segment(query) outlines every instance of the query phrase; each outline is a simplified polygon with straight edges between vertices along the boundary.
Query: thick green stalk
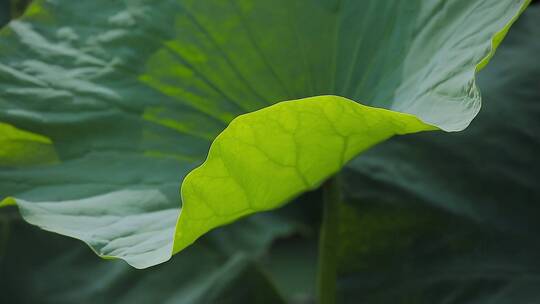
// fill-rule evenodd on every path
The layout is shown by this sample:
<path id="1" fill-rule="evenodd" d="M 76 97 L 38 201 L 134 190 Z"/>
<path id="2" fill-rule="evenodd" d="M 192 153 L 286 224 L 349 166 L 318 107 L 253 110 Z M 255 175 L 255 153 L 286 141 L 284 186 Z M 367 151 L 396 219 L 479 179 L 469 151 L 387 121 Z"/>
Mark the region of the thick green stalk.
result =
<path id="1" fill-rule="evenodd" d="M 319 248 L 318 274 L 317 281 L 317 296 L 319 304 L 332 304 L 336 303 L 337 255 L 337 251 L 339 231 L 338 221 L 339 209 L 341 198 L 338 177 L 333 177 L 323 184 L 323 211 L 322 222 L 320 231 Z"/>

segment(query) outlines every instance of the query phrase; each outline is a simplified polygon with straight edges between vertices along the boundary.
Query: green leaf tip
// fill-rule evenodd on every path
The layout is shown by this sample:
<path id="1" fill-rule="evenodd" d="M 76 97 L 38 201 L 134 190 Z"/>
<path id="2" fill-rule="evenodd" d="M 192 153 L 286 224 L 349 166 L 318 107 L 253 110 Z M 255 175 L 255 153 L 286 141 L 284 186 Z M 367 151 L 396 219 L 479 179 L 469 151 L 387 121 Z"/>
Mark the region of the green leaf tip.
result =
<path id="1" fill-rule="evenodd" d="M 0 208 L 2 207 L 11 206 L 15 206 L 17 205 L 16 200 L 11 197 L 7 197 L 0 201 Z"/>
<path id="2" fill-rule="evenodd" d="M 10 167 L 17 166 L 29 166 L 43 164 L 48 164 L 56 162 L 58 158 L 50 139 L 44 136 L 19 129 L 9 124 L 0 122 L 0 166 Z"/>
<path id="3" fill-rule="evenodd" d="M 345 164 L 359 153 L 396 134 L 404 134 L 437 129 L 412 115 L 362 105 L 346 98 L 337 96 L 317 96 L 303 99 L 281 102 L 266 108 L 236 117 L 229 125 L 212 143 L 206 161 L 187 175 L 182 184 L 181 193 L 183 204 L 176 228 L 174 252 L 180 251 L 209 230 L 228 223 L 246 215 L 279 207 L 304 191 L 315 189 L 328 177 L 338 172 Z"/>

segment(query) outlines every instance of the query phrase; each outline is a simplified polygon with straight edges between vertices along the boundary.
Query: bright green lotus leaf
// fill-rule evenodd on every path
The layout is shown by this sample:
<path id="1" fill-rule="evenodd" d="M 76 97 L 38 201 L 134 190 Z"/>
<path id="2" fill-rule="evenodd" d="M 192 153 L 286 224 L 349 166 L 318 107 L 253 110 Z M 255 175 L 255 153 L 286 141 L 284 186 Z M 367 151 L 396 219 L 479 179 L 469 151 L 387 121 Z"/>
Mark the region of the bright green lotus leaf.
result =
<path id="1" fill-rule="evenodd" d="M 284 102 L 236 118 L 214 141 L 210 149 L 207 160 L 199 167 L 186 176 L 182 185 L 182 199 L 184 203 L 176 228 L 174 251 L 180 251 L 210 229 L 220 226 L 251 213 L 277 208 L 302 192 L 317 188 L 325 178 L 337 172 L 350 160 L 360 152 L 396 134 L 403 134 L 434 129 L 414 116 L 378 108 L 363 106 L 353 101 L 335 96 L 322 96 Z"/>
<path id="2" fill-rule="evenodd" d="M 50 139 L 59 158 L 58 164 L 0 168 L 0 194 L 15 199 L 24 218 L 34 225 L 86 241 L 100 256 L 122 258 L 136 267 L 147 267 L 169 259 L 173 250 L 185 247 L 206 231 L 249 213 L 275 208 L 334 173 L 352 156 L 393 135 L 437 128 L 449 131 L 464 129 L 480 109 L 480 96 L 475 84 L 475 72 L 487 62 L 501 38 L 527 4 L 528 0 L 392 1 L 283 0 L 275 1 L 253 0 L 221 1 L 182 0 L 150 1 L 55 1 L 35 0 L 22 19 L 10 22 L 0 33 L 0 121 Z M 211 142 L 229 125 L 212 146 L 205 164 L 192 172 L 182 187 L 182 211 L 179 218 L 179 182 L 206 158 Z M 346 147 L 344 137 L 352 135 Z M 257 123 L 257 131 L 247 125 Z"/>
<path id="3" fill-rule="evenodd" d="M 18 129 L 10 125 L 4 123 L 0 123 L 0 153 L 0 166 L 4 167 L 43 164 L 54 162 L 58 159 L 50 139 L 42 136 Z"/>

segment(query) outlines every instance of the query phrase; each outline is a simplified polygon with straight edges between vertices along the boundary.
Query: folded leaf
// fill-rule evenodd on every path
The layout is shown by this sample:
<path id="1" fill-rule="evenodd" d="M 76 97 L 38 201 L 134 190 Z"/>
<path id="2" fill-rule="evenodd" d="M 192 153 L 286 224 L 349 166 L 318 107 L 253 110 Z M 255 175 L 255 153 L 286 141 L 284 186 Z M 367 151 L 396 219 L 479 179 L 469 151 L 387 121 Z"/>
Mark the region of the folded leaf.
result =
<path id="1" fill-rule="evenodd" d="M 487 62 L 505 33 L 529 1 L 442 1 L 335 1 L 331 0 L 271 1 L 256 0 L 220 1 L 185 0 L 112 2 L 103 0 L 88 1 L 35 1 L 21 20 L 13 21 L 0 34 L 0 121 L 51 140 L 60 162 L 22 168 L 2 167 L 0 174 L 0 194 L 15 198 L 24 218 L 40 227 L 84 240 L 101 256 L 122 258 L 136 267 L 147 267 L 169 259 L 172 252 L 182 249 L 206 231 L 252 212 L 275 208 L 334 173 L 350 158 L 389 136 L 437 128 L 449 131 L 464 129 L 480 109 L 480 96 L 475 84 L 475 72 Z M 183 185 L 183 209 L 179 217 L 178 183 L 203 160 L 215 138 L 207 161 L 187 178 Z M 257 123 L 257 130 L 246 126 Z M 368 108 L 350 100 L 364 102 Z M 345 146 L 347 136 L 352 140 Z M 225 131 L 217 136 L 232 121 Z"/>
<path id="2" fill-rule="evenodd" d="M 347 99 L 335 96 L 323 96 L 285 102 L 237 117 L 213 142 L 206 161 L 185 178 L 182 185 L 182 199 L 184 203 L 176 228 L 174 251 L 180 251 L 207 231 L 252 213 L 277 208 L 302 192 L 317 188 L 325 178 L 336 173 L 350 160 L 360 152 L 396 134 L 402 134 L 435 129 L 410 115 L 377 108 L 366 107 Z"/>

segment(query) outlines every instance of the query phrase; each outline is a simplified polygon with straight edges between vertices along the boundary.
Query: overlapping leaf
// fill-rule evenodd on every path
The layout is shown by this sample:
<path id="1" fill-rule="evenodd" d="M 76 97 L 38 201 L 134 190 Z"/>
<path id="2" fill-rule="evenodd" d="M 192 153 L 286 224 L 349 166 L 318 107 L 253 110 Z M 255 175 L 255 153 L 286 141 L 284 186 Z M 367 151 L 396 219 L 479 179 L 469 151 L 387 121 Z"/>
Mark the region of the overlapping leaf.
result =
<path id="1" fill-rule="evenodd" d="M 36 1 L 21 21 L 13 21 L 0 35 L 0 122 L 53 143 L 58 161 L 51 165 L 46 157 L 31 160 L 39 165 L 21 167 L 7 157 L 0 173 L 0 190 L 3 196 L 15 197 L 24 219 L 40 227 L 84 240 L 100 255 L 123 258 L 136 267 L 147 267 L 169 259 L 172 251 L 179 251 L 205 232 L 252 212 L 275 208 L 305 190 L 313 188 L 358 153 L 392 135 L 431 129 L 459 130 L 467 126 L 480 108 L 480 98 L 475 83 L 475 71 L 485 64 L 511 24 L 526 5 L 526 1 L 324 1 L 320 0 L 286 1 L 169 1 L 112 2 Z M 214 141 L 205 165 L 193 171 L 183 184 L 183 210 L 175 227 L 179 212 L 178 184 L 188 172 L 204 160 L 211 141 L 239 114 L 264 109 L 238 118 Z M 391 111 L 363 106 L 341 97 L 318 97 L 269 106 L 280 101 L 327 94 L 339 95 Z"/>

